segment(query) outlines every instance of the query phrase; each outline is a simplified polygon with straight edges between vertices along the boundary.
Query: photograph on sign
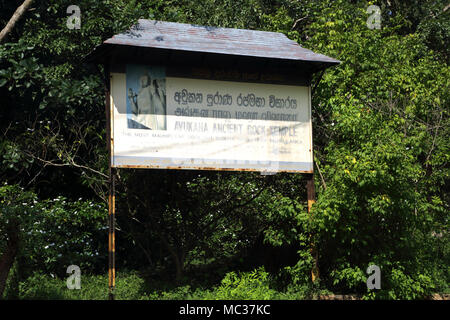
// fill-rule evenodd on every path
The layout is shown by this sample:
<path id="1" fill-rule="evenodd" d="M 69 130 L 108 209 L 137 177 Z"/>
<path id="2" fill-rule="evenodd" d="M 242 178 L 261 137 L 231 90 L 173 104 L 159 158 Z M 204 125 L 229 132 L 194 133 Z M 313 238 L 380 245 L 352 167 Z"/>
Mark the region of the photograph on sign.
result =
<path id="1" fill-rule="evenodd" d="M 168 76 L 165 67 L 127 64 L 124 73 L 111 73 L 111 110 L 112 166 L 120 167 L 237 170 L 287 172 L 312 172 L 312 137 L 309 87 L 305 86 L 227 81 L 172 77 Z"/>
<path id="2" fill-rule="evenodd" d="M 166 130 L 166 104 L 165 81 L 165 75 L 164 68 L 153 67 L 153 68 L 137 65 L 127 65 L 126 75 L 127 101 L 128 128 L 139 129 Z"/>

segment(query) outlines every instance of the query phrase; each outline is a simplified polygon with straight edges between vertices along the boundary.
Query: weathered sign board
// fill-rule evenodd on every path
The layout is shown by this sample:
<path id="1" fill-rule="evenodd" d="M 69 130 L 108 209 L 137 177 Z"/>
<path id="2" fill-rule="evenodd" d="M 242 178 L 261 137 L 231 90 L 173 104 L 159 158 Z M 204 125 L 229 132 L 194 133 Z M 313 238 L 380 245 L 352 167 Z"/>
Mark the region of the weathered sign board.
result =
<path id="1" fill-rule="evenodd" d="M 311 110 L 311 83 L 312 75 L 340 62 L 339 61 L 304 48 L 281 33 L 203 26 L 141 19 L 129 30 L 106 40 L 89 55 L 88 59 L 104 65 L 108 145 L 110 151 L 109 182 L 109 275 L 110 300 L 114 297 L 115 275 L 115 177 L 111 168 L 147 168 L 258 171 L 265 173 L 286 172 L 308 173 L 307 194 L 309 211 L 314 200 L 313 158 Z M 313 270 L 313 279 L 319 274 Z"/>
<path id="2" fill-rule="evenodd" d="M 169 67 L 135 64 L 127 64 L 120 72 L 111 72 L 110 80 L 111 108 L 112 167 L 123 167 L 198 169 L 303 172 L 313 172 L 310 86 L 305 86 L 201 79 L 172 76 Z"/>

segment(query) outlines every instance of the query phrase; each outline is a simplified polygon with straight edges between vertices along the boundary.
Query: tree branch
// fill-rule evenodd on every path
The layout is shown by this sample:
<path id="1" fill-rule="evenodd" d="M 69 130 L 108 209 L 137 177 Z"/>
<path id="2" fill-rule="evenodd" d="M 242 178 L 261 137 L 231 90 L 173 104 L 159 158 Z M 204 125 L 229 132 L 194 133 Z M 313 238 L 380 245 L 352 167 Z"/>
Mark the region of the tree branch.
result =
<path id="1" fill-rule="evenodd" d="M 21 18 L 25 11 L 26 11 L 33 1 L 34 0 L 25 0 L 22 5 L 18 7 L 11 18 L 8 22 L 7 24 L 0 33 L 0 42 L 9 34 L 14 27 L 18 20 Z"/>
<path id="2" fill-rule="evenodd" d="M 440 125 L 442 118 L 442 114 L 441 112 L 440 116 L 436 130 L 433 138 L 432 145 L 428 154 L 425 161 L 425 165 L 427 168 L 429 164 L 428 162 L 432 154 L 433 150 L 434 149 L 437 136 Z"/>
<path id="3" fill-rule="evenodd" d="M 291 30 L 295 30 L 294 29 L 300 21 L 301 21 L 305 19 L 309 17 L 307 16 L 300 18 L 296 20 L 291 28 Z"/>
<path id="4" fill-rule="evenodd" d="M 88 170 L 101 176 L 105 178 L 109 178 L 107 177 L 109 176 L 99 171 L 89 167 L 75 163 L 76 162 L 72 159 L 68 159 L 69 163 L 57 163 L 47 160 L 41 158 L 29 152 L 24 152 L 24 153 L 37 160 L 38 160 L 44 164 L 44 167 L 48 165 L 53 166 L 62 167 L 67 166 L 71 166 L 83 169 Z"/>
<path id="5" fill-rule="evenodd" d="M 326 189 L 327 188 L 325 180 L 322 174 L 319 166 L 317 161 L 314 161 L 314 163 L 315 163 L 319 173 L 322 183 L 323 186 L 326 191 Z"/>

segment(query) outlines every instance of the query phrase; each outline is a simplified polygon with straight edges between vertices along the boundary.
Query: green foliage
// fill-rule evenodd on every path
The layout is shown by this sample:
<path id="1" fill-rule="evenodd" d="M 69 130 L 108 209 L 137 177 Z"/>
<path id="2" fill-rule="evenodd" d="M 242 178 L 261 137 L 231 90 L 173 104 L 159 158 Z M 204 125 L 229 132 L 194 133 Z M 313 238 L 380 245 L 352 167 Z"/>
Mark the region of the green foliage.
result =
<path id="1" fill-rule="evenodd" d="M 272 300 L 276 299 L 289 300 L 302 299 L 310 295 L 309 288 L 295 289 L 291 288 L 285 292 L 277 291 L 271 288 L 271 280 L 269 274 L 260 268 L 251 272 L 246 272 L 238 274 L 233 272 L 227 274 L 219 286 L 207 290 L 200 287 L 194 288 L 188 285 L 180 286 L 171 289 L 159 290 L 149 287 L 145 280 L 134 272 L 122 272 L 117 275 L 115 298 L 119 300 L 234 300 L 238 299 L 255 300 Z M 35 273 L 19 283 L 19 289 L 18 298 L 28 300 L 104 300 L 108 299 L 107 275 L 87 275 L 81 274 L 81 289 L 68 290 L 65 279 L 41 273 Z"/>
<path id="2" fill-rule="evenodd" d="M 320 82 L 314 77 L 312 94 L 315 159 L 321 173 L 316 178 L 317 202 L 310 217 L 306 211 L 303 178 L 285 174 L 263 178 L 257 174 L 149 171 L 121 171 L 118 189 L 118 218 L 121 267 L 140 268 L 147 266 L 155 278 L 175 274 L 181 282 L 183 273 L 212 264 L 222 266 L 235 260 L 248 270 L 254 267 L 247 258 L 258 241 L 278 250 L 290 245 L 297 254 L 296 263 L 284 263 L 272 277 L 263 269 L 235 274 L 225 267 L 218 267 L 215 276 L 223 279 L 220 285 L 206 289 L 183 284 L 173 289 L 143 293 L 143 281 L 135 275 L 119 276 L 117 286 L 123 299 L 176 299 L 181 298 L 266 299 L 311 297 L 324 287 L 335 292 L 364 294 L 366 299 L 420 299 L 432 293 L 448 291 L 450 252 L 449 229 L 449 94 L 448 41 L 450 29 L 446 1 L 383 1 L 309 0 L 305 1 L 227 0 L 162 0 L 128 1 L 124 0 L 78 1 L 82 14 L 81 30 L 70 30 L 66 26 L 68 0 L 36 1 L 0 47 L 0 101 L 1 105 L 0 178 L 8 183 L 0 187 L 0 254 L 5 250 L 7 228 L 20 226 L 20 254 L 13 269 L 9 292 L 13 297 L 15 282 L 20 284 L 20 296 L 26 298 L 102 299 L 106 296 L 104 276 L 82 278 L 86 285 L 80 292 L 65 290 L 65 266 L 78 263 L 84 272 L 102 272 L 105 265 L 105 205 L 96 203 L 100 199 L 106 203 L 106 177 L 108 158 L 105 146 L 103 72 L 82 62 L 84 57 L 103 40 L 129 28 L 139 17 L 204 25 L 282 32 L 305 47 L 338 59 L 343 63 L 324 73 Z M 381 291 L 368 291 L 365 283 L 367 267 L 372 264 L 382 267 Z M 367 7 L 371 4 L 381 5 L 383 26 L 380 30 L 367 28 Z M 319 252 L 320 285 L 310 283 L 310 271 L 314 263 L 309 247 L 314 242 Z M 3 26 L 15 10 L 13 3 L 0 2 L 0 20 Z"/>
<path id="3" fill-rule="evenodd" d="M 313 36 L 308 43 L 314 49 L 336 57 L 343 62 L 340 66 L 326 75 L 317 90 L 316 112 L 329 115 L 320 125 L 326 136 L 331 137 L 320 156 L 327 187 L 321 191 L 314 209 L 315 241 L 320 244 L 321 270 L 329 286 L 344 291 L 365 291 L 365 269 L 373 262 L 382 268 L 384 289 L 368 296 L 396 298 L 423 298 L 433 290 L 433 282 L 446 275 L 442 273 L 432 281 L 427 272 L 436 262 L 435 258 L 427 257 L 424 244 L 441 241 L 431 235 L 445 228 L 444 237 L 448 237 L 448 205 L 444 182 L 448 177 L 447 157 L 448 151 L 447 126 L 442 124 L 448 122 L 448 67 L 435 59 L 416 34 L 402 36 L 395 34 L 395 25 L 388 25 L 379 31 L 365 28 L 365 6 L 350 10 L 351 5 L 338 0 L 320 12 L 320 19 L 309 26 Z"/>
<path id="4" fill-rule="evenodd" d="M 103 241 L 106 227 L 106 214 L 105 205 L 81 200 L 68 202 L 64 197 L 59 197 L 52 200 L 40 200 L 34 193 L 27 191 L 16 185 L 4 185 L 0 187 L 0 248 L 2 253 L 6 245 L 8 230 L 12 225 L 16 226 L 19 238 L 19 252 L 17 257 L 22 277 L 35 270 L 61 275 L 65 274 L 67 266 L 74 264 L 80 266 L 85 272 L 98 270 L 103 268 L 101 264 L 104 259 L 99 259 L 100 252 L 105 250 Z"/>
<path id="5" fill-rule="evenodd" d="M 227 300 L 253 300 L 258 299 L 265 300 L 272 299 L 276 293 L 275 290 L 270 289 L 270 279 L 269 274 L 262 269 L 258 269 L 253 271 L 239 274 L 232 272 L 228 273 L 222 281 L 215 293 L 216 299 Z"/>
<path id="6" fill-rule="evenodd" d="M 35 220 L 28 236 L 29 241 L 24 249 L 23 255 L 28 259 L 27 265 L 31 268 L 38 269 L 49 272 L 53 270 L 60 274 L 66 271 L 63 269 L 72 264 L 78 265 L 85 272 L 97 270 L 101 267 L 99 259 L 101 251 L 105 250 L 105 244 L 101 242 L 105 238 L 107 213 L 105 205 L 83 200 L 68 202 L 64 197 L 59 197 L 52 200 L 41 201 L 41 216 Z"/>
<path id="7" fill-rule="evenodd" d="M 39 213 L 39 208 L 35 206 L 36 202 L 36 196 L 31 192 L 25 191 L 17 185 L 4 185 L 0 186 L 0 248 L 2 253 L 5 252 L 7 242 L 13 233 L 18 233 L 19 229 L 22 228 L 22 232 L 18 236 L 18 241 L 25 236 L 27 232 L 29 232 L 34 219 L 35 215 Z"/>
<path id="8" fill-rule="evenodd" d="M 19 288 L 19 298 L 27 300 L 104 300 L 108 299 L 108 275 L 103 275 L 98 276 L 81 274 L 81 289 L 75 289 L 71 290 L 67 288 L 66 279 L 39 273 L 35 273 L 28 278 L 20 283 Z M 118 273 L 116 281 L 117 289 L 114 296 L 119 300 L 137 300 L 144 297 L 145 287 L 145 281 L 134 273 Z"/>

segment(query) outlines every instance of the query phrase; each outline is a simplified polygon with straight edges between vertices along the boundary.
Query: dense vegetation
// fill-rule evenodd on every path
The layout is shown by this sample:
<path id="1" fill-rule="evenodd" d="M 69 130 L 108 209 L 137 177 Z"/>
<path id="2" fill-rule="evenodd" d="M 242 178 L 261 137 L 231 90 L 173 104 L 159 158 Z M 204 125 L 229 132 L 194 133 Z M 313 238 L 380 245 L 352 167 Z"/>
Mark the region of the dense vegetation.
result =
<path id="1" fill-rule="evenodd" d="M 302 175 L 280 174 L 269 176 L 247 173 L 118 169 L 117 206 L 117 297 L 125 299 L 173 299 L 186 298 L 209 299 L 309 299 L 320 291 L 360 294 L 366 298 L 410 299 L 425 298 L 433 293 L 448 291 L 450 250 L 449 241 L 449 56 L 450 10 L 446 1 L 418 1 L 270 0 L 83 0 L 76 3 L 81 9 L 81 29 L 68 29 L 66 10 L 73 0 L 36 0 L 0 45 L 0 296 L 7 298 L 27 298 L 104 299 L 107 294 L 107 232 L 106 228 L 107 158 L 102 69 L 80 61 L 101 41 L 129 28 L 139 18 L 281 32 L 305 47 L 341 60 L 341 64 L 315 77 L 313 101 L 316 201 L 311 216 L 307 214 L 305 181 Z M 66 269 L 71 264 L 80 265 L 82 272 L 82 290 L 65 289 Z M 381 267 L 381 290 L 367 290 L 366 269 L 371 263 Z M 22 1 L 1 0 L 0 5 L 0 25 L 4 27 Z M 381 29 L 369 29 L 367 7 L 378 4 L 382 11 Z M 316 244 L 321 278 L 311 283 L 312 258 L 310 248 L 311 241 Z"/>

